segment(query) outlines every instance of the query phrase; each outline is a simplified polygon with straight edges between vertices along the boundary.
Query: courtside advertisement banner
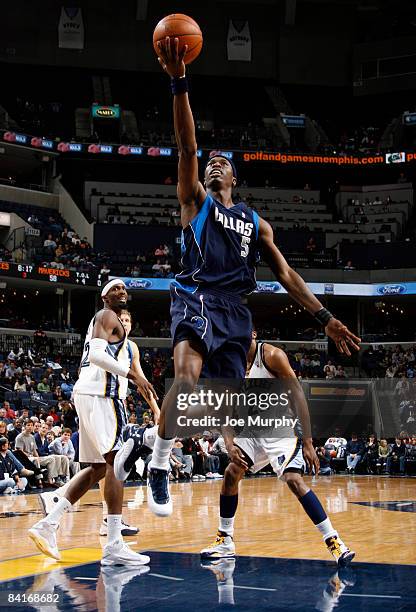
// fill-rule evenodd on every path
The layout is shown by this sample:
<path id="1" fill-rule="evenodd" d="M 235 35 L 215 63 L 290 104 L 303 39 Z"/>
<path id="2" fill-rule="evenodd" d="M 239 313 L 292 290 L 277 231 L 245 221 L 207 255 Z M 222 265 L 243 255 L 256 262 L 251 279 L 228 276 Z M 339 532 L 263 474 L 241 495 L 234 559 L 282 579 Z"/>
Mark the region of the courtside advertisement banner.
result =
<path id="1" fill-rule="evenodd" d="M 306 283 L 314 294 L 319 295 L 356 296 L 366 297 L 412 295 L 416 295 L 416 282 L 373 284 L 321 283 Z M 125 283 L 128 290 L 145 290 L 168 291 L 175 279 L 145 278 L 139 278 L 123 277 L 122 279 Z M 276 281 L 258 281 L 256 293 L 283 294 L 287 293 L 280 283 Z"/>

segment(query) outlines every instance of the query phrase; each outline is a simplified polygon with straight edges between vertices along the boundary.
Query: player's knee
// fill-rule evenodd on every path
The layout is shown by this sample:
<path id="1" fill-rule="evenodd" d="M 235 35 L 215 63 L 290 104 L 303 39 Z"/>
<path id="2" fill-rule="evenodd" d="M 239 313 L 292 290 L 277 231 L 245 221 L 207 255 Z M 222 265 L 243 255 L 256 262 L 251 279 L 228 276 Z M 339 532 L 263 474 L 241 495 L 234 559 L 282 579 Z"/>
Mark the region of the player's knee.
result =
<path id="1" fill-rule="evenodd" d="M 199 373 L 191 367 L 184 365 L 183 367 L 179 368 L 175 376 L 174 386 L 177 393 L 190 393 L 194 388 L 199 378 Z"/>
<path id="2" fill-rule="evenodd" d="M 243 469 L 234 463 L 229 463 L 224 473 L 224 484 L 226 488 L 231 488 L 235 487 L 238 483 L 244 476 L 244 469 Z"/>
<path id="3" fill-rule="evenodd" d="M 293 472 L 288 472 L 283 475 L 282 480 L 287 483 L 290 490 L 298 497 L 302 496 L 304 494 L 304 490 L 306 486 L 303 480 L 301 474 Z"/>

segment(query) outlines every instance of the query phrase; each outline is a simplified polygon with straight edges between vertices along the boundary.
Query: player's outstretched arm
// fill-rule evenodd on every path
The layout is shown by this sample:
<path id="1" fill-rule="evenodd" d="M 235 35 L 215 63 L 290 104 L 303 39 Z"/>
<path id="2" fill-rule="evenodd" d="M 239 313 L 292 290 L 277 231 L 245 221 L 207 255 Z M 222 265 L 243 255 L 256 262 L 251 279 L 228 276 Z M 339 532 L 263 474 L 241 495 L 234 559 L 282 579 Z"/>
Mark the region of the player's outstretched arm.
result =
<path id="1" fill-rule="evenodd" d="M 279 379 L 285 379 L 290 381 L 288 386 L 291 393 L 291 404 L 300 422 L 302 429 L 303 451 L 304 458 L 308 466 L 311 474 L 314 469 L 316 475 L 319 471 L 319 461 L 313 446 L 309 409 L 304 393 L 295 373 L 290 365 L 287 355 L 280 349 L 267 344 L 264 347 L 264 359 L 268 369 Z"/>
<path id="2" fill-rule="evenodd" d="M 120 363 L 106 352 L 108 342 L 112 341 L 120 324 L 119 320 L 115 312 L 109 309 L 103 309 L 96 317 L 91 339 L 89 343 L 89 361 L 97 366 L 114 375 L 124 377 L 132 380 L 144 397 L 149 397 L 154 396 L 157 400 L 157 395 L 152 385 L 145 379 L 141 377 L 132 369 Z"/>
<path id="3" fill-rule="evenodd" d="M 142 369 L 140 361 L 140 351 L 135 342 L 131 342 L 130 344 L 132 348 L 133 354 L 131 369 L 136 372 L 138 376 L 146 380 L 147 379 Z M 160 415 L 160 410 L 158 405 L 153 395 L 145 397 L 147 403 L 152 411 L 155 425 L 159 423 Z"/>
<path id="4" fill-rule="evenodd" d="M 338 320 L 325 309 L 322 304 L 310 290 L 304 281 L 295 270 L 290 267 L 276 245 L 274 244 L 272 227 L 265 220 L 260 218 L 259 231 L 259 241 L 263 256 L 278 280 L 283 286 L 291 297 L 324 325 L 326 334 L 333 339 L 339 352 L 343 353 L 349 356 L 352 355 L 350 349 L 359 350 L 359 343 L 362 341 L 348 329 L 342 322 Z"/>
<path id="5" fill-rule="evenodd" d="M 183 208 L 188 209 L 186 219 L 182 218 L 182 222 L 188 223 L 195 215 L 207 195 L 198 177 L 198 169 L 197 146 L 194 121 L 187 92 L 186 69 L 184 59 L 187 49 L 187 45 L 179 53 L 179 38 L 172 39 L 168 37 L 163 41 L 158 41 L 159 53 L 158 60 L 164 70 L 171 78 L 172 91 L 174 95 L 173 106 L 175 136 L 178 148 L 179 159 L 178 168 L 178 184 L 177 189 L 179 202 Z"/>

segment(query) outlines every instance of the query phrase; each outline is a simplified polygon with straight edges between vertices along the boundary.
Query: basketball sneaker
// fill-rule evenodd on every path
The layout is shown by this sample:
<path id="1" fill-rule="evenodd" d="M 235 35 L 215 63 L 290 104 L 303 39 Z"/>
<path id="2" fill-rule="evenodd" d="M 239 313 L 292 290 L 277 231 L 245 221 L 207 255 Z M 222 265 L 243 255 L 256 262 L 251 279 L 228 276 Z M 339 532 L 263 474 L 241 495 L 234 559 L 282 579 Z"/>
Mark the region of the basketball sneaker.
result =
<path id="1" fill-rule="evenodd" d="M 140 531 L 138 527 L 134 527 L 129 525 L 125 523 L 123 519 L 121 519 L 122 528 L 121 531 L 121 535 L 124 536 L 133 536 L 135 535 Z M 107 536 L 108 532 L 107 525 L 107 518 L 104 518 L 102 522 L 100 527 L 99 534 L 101 536 Z"/>
<path id="2" fill-rule="evenodd" d="M 355 552 L 351 551 L 343 542 L 339 537 L 340 536 L 335 535 L 330 537 L 325 540 L 326 545 L 329 551 L 332 555 L 336 561 L 339 567 L 345 567 L 349 565 L 355 556 Z"/>
<path id="3" fill-rule="evenodd" d="M 37 497 L 40 507 L 45 517 L 49 514 L 55 506 L 57 502 L 61 499 L 62 495 L 60 495 L 58 491 L 48 491 L 40 493 Z"/>
<path id="4" fill-rule="evenodd" d="M 125 481 L 130 473 L 136 462 L 140 457 L 143 446 L 143 440 L 145 429 L 135 425 L 128 425 L 123 431 L 123 446 L 116 454 L 114 462 L 114 472 L 117 479 L 121 481 Z"/>
<path id="5" fill-rule="evenodd" d="M 149 508 L 155 515 L 163 517 L 172 515 L 173 510 L 173 506 L 171 497 L 169 491 L 169 474 L 170 470 L 165 470 L 149 467 L 148 472 L 147 489 L 148 493 L 147 498 Z"/>
<path id="6" fill-rule="evenodd" d="M 208 547 L 202 550 L 200 554 L 202 558 L 222 558 L 231 557 L 235 556 L 235 545 L 232 537 L 218 530 L 215 541 Z"/>
<path id="7" fill-rule="evenodd" d="M 59 561 L 61 558 L 57 545 L 56 536 L 56 528 L 46 521 L 43 519 L 35 524 L 32 528 L 28 530 L 28 534 L 40 551 L 46 555 Z"/>
<path id="8" fill-rule="evenodd" d="M 140 554 L 135 552 L 122 540 L 116 540 L 118 541 L 106 544 L 103 549 L 103 556 L 101 562 L 101 566 L 134 565 L 146 565 L 151 561 L 149 556 Z"/>

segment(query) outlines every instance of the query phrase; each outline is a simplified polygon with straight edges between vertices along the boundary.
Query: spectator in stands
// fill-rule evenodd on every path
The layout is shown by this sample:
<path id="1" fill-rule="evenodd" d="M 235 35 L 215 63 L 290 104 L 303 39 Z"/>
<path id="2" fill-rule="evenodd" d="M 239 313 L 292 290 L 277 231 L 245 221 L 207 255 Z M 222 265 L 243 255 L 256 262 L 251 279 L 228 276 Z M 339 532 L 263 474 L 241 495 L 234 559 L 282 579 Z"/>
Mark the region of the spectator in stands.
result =
<path id="1" fill-rule="evenodd" d="M 65 397 L 63 395 L 62 390 L 60 385 L 57 385 L 54 390 L 53 393 L 53 399 L 57 401 L 58 402 L 64 401 L 65 399 Z"/>
<path id="2" fill-rule="evenodd" d="M 336 369 L 335 376 L 335 378 L 346 378 L 346 375 L 344 370 L 342 366 L 340 365 L 338 365 Z"/>
<path id="3" fill-rule="evenodd" d="M 6 426 L 7 430 L 7 434 L 6 436 L 9 440 L 9 442 L 12 448 L 14 448 L 15 440 L 17 436 L 22 430 L 23 419 L 21 418 L 15 418 L 12 425 Z"/>
<path id="4" fill-rule="evenodd" d="M 50 391 L 50 387 L 48 383 L 48 379 L 49 378 L 45 377 L 43 378 L 42 378 L 41 382 L 38 383 L 37 387 L 37 391 L 41 393 L 49 393 Z"/>
<path id="5" fill-rule="evenodd" d="M 47 336 L 45 332 L 42 327 L 39 327 L 34 333 L 33 337 L 34 341 L 35 348 L 38 349 L 40 347 L 45 345 L 47 338 Z"/>
<path id="6" fill-rule="evenodd" d="M 201 434 L 197 434 L 190 438 L 182 439 L 183 449 L 183 454 L 191 456 L 193 464 L 193 473 L 192 480 L 205 480 L 203 460 L 204 454 L 200 444 Z"/>
<path id="7" fill-rule="evenodd" d="M 376 474 L 376 469 L 378 457 L 378 451 L 379 445 L 376 437 L 373 433 L 369 438 L 365 445 L 365 454 L 363 458 L 363 463 L 365 463 L 367 470 L 369 474 Z"/>
<path id="8" fill-rule="evenodd" d="M 405 471 L 405 462 L 406 444 L 400 437 L 396 437 L 395 443 L 391 445 L 388 457 L 387 458 L 386 465 L 387 473 L 391 475 L 394 473 L 394 468 L 399 464 L 400 475 L 404 475 Z"/>
<path id="9" fill-rule="evenodd" d="M 109 275 L 111 271 L 107 263 L 104 263 L 101 268 L 100 273 L 100 274 L 104 276 L 108 276 Z"/>
<path id="10" fill-rule="evenodd" d="M 5 378 L 10 380 L 15 378 L 22 373 L 22 369 L 20 367 L 16 366 L 16 362 L 12 361 L 6 366 L 4 377 L 5 375 Z"/>
<path id="11" fill-rule="evenodd" d="M 203 432 L 203 439 L 199 442 L 204 454 L 204 464 L 205 474 L 206 478 L 216 478 L 220 477 L 219 470 L 220 465 L 219 458 L 215 453 L 212 453 L 212 449 L 214 444 L 214 437 L 212 433 L 208 431 Z"/>
<path id="12" fill-rule="evenodd" d="M 344 268 L 345 271 L 349 271 L 354 270 L 356 269 L 354 265 L 353 264 L 352 260 L 348 260 L 345 265 Z"/>
<path id="13" fill-rule="evenodd" d="M 229 462 L 229 459 L 224 440 L 223 436 L 219 436 L 214 442 L 211 449 L 211 454 L 216 455 L 219 459 L 220 463 L 219 474 L 223 474 Z"/>
<path id="14" fill-rule="evenodd" d="M 53 235 L 52 234 L 48 234 L 47 238 L 45 239 L 43 244 L 44 248 L 45 248 L 51 252 L 54 252 L 55 248 L 56 250 L 57 245 L 56 241 L 53 239 Z"/>
<path id="15" fill-rule="evenodd" d="M 49 410 L 49 415 L 47 416 L 51 416 L 53 418 L 54 424 L 55 426 L 58 422 L 59 424 L 60 419 L 59 415 L 56 412 L 56 408 L 55 406 L 51 406 Z"/>
<path id="16" fill-rule="evenodd" d="M 14 391 L 18 393 L 23 392 L 27 392 L 27 385 L 23 376 L 23 375 L 19 376 L 18 376 L 15 382 L 13 387 Z"/>
<path id="17" fill-rule="evenodd" d="M 364 453 L 364 444 L 360 439 L 359 441 L 356 433 L 352 433 L 351 440 L 348 441 L 346 450 L 347 458 L 347 473 L 351 474 L 355 473 L 355 470 L 362 458 Z"/>
<path id="18" fill-rule="evenodd" d="M 379 474 L 383 472 L 385 468 L 390 449 L 388 445 L 387 440 L 384 438 L 380 440 L 378 448 L 378 457 L 376 466 Z"/>
<path id="19" fill-rule="evenodd" d="M 331 451 L 324 447 L 320 447 L 316 449 L 316 451 L 319 461 L 320 467 L 319 471 L 319 475 L 332 475 L 332 470 L 330 465 L 331 455 Z"/>
<path id="20" fill-rule="evenodd" d="M 333 364 L 331 360 L 328 360 L 327 364 L 324 367 L 324 372 L 326 379 L 332 379 L 335 377 L 336 373 L 336 368 L 334 364 Z"/>
<path id="21" fill-rule="evenodd" d="M 61 418 L 64 428 L 68 428 L 73 431 L 77 429 L 77 414 L 74 406 L 70 401 L 66 401 L 66 400 L 59 403 L 58 407 L 61 414 Z"/>
<path id="22" fill-rule="evenodd" d="M 48 468 L 49 484 L 61 486 L 64 482 L 59 477 L 64 475 L 69 480 L 69 459 L 65 456 L 61 456 L 53 454 L 49 451 L 49 446 L 47 438 L 48 427 L 46 423 L 42 424 L 39 432 L 35 434 L 34 438 L 36 443 L 40 463 Z"/>
<path id="23" fill-rule="evenodd" d="M 48 430 L 50 430 L 54 427 L 55 423 L 53 416 L 49 415 L 48 415 L 45 420 L 46 425 L 48 426 Z"/>
<path id="24" fill-rule="evenodd" d="M 67 457 L 69 462 L 69 469 L 73 475 L 77 473 L 80 469 L 80 464 L 74 461 L 75 455 L 75 450 L 72 443 L 71 439 L 72 431 L 68 428 L 64 428 L 61 436 L 56 438 L 48 447 L 50 452 L 56 455 L 63 456 Z M 69 479 L 69 472 L 66 477 L 66 481 L 70 480 Z"/>
<path id="25" fill-rule="evenodd" d="M 61 383 L 61 391 L 64 399 L 70 399 L 73 389 L 73 385 L 70 381 L 65 381 Z"/>
<path id="26" fill-rule="evenodd" d="M 42 424 L 39 420 L 35 421 L 33 419 L 36 417 L 32 417 L 33 424 L 33 433 L 34 435 L 40 431 L 41 425 Z"/>
<path id="27" fill-rule="evenodd" d="M 28 472 L 9 450 L 9 443 L 6 437 L 0 437 L 0 494 L 7 493 L 22 493 L 25 489 L 27 485 L 27 478 L 19 475 L 23 472 L 33 475 L 33 472 Z"/>
<path id="28" fill-rule="evenodd" d="M 33 434 L 33 423 L 30 419 L 24 422 L 24 430 L 15 438 L 15 447 L 16 451 L 20 451 L 20 454 L 16 454 L 17 457 L 27 469 L 28 465 L 23 459 L 28 459 L 31 465 L 35 464 L 37 470 L 33 470 L 38 478 L 38 486 L 42 487 L 42 477 L 40 469 L 39 469 L 41 465 L 47 468 L 52 462 L 46 457 L 41 460 L 38 455 L 36 443 Z M 49 484 L 54 485 L 49 478 Z M 44 461 L 43 459 L 48 459 L 48 461 Z"/>
<path id="29" fill-rule="evenodd" d="M 0 410 L 0 421 L 6 424 L 6 426 L 12 423 L 13 421 L 13 420 L 7 417 L 7 410 L 3 407 L 1 407 Z"/>

